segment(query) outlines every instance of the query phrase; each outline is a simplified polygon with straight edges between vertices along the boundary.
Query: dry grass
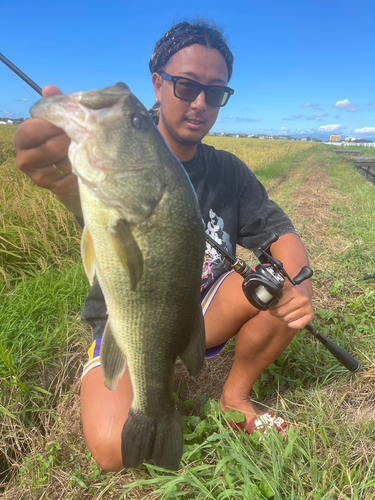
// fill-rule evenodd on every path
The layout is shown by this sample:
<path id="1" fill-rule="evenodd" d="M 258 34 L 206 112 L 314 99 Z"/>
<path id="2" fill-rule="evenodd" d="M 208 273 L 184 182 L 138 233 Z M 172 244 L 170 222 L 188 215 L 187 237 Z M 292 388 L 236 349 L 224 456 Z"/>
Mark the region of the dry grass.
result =
<path id="1" fill-rule="evenodd" d="M 65 351 L 46 372 L 41 372 L 38 384 L 50 395 L 49 400 L 50 407 L 37 413 L 37 417 L 32 426 L 21 420 L 22 408 L 18 408 L 17 414 L 10 418 L 5 415 L 1 424 L 0 461 L 2 475 L 0 485 L 0 498 L 2 485 L 6 483 L 5 499 L 13 500 L 41 498 L 49 499 L 62 498 L 61 493 L 67 486 L 62 487 L 64 480 L 69 480 L 69 474 L 64 466 L 59 467 L 59 463 L 67 461 L 72 463 L 71 456 L 76 460 L 87 460 L 80 416 L 80 403 L 79 398 L 80 376 L 85 355 L 86 347 L 90 341 L 91 334 L 88 329 L 84 328 L 77 317 L 74 327 L 70 320 L 70 328 L 76 330 L 74 334 L 69 335 L 76 340 L 69 343 Z M 46 475 L 52 474 L 56 477 L 48 477 L 44 491 L 41 483 L 40 495 L 36 496 L 35 488 L 30 492 L 30 484 L 35 482 L 34 474 L 37 469 L 36 464 L 42 461 L 47 462 L 50 456 L 54 456 L 56 469 L 46 470 Z M 22 485 L 17 477 L 22 468 Z M 54 448 L 59 450 L 53 454 Z"/>
<path id="2" fill-rule="evenodd" d="M 314 146 L 314 143 L 309 143 L 285 141 L 263 140 L 240 138 L 235 139 L 228 137 L 218 137 L 208 136 L 204 139 L 204 143 L 214 146 L 215 148 L 231 152 L 242 160 L 251 170 L 255 172 L 272 163 L 281 161 L 281 160 L 295 156 L 297 154 L 307 150 Z"/>
<path id="3" fill-rule="evenodd" d="M 0 275 L 8 286 L 12 279 L 27 275 L 29 271 L 45 270 L 48 266 L 61 263 L 68 258 L 76 255 L 79 247 L 80 233 L 74 218 L 57 200 L 50 192 L 37 187 L 25 176 L 18 171 L 14 159 L 11 154 L 0 167 Z"/>
<path id="4" fill-rule="evenodd" d="M 339 299 L 332 297 L 330 291 L 332 284 L 336 279 L 337 261 L 337 256 L 351 245 L 351 241 L 343 235 L 333 234 L 332 225 L 340 216 L 331 210 L 336 203 L 348 204 L 352 201 L 334 189 L 331 181 L 326 171 L 321 165 L 314 163 L 308 163 L 293 171 L 289 179 L 291 183 L 302 180 L 297 188 L 293 190 L 290 202 L 293 206 L 293 222 L 303 241 L 309 255 L 310 264 L 316 274 L 323 276 L 319 281 L 319 289 L 315 289 L 314 300 L 314 308 L 319 309 L 329 309 L 334 310 L 339 304 Z M 279 192 L 284 189 L 284 184 L 271 194 L 277 201 Z"/>
<path id="5" fill-rule="evenodd" d="M 6 162 L 10 158 L 16 158 L 16 151 L 13 145 L 13 137 L 18 127 L 9 125 L 3 126 L 5 125 L 0 125 L 0 169 L 2 164 Z"/>

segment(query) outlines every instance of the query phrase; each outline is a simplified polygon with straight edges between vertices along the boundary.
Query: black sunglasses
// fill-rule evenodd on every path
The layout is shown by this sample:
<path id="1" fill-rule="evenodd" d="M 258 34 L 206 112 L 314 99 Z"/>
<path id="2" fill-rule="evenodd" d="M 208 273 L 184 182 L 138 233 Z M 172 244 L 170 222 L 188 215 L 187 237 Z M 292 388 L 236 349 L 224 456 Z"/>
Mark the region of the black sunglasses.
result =
<path id="1" fill-rule="evenodd" d="M 193 102 L 203 90 L 204 91 L 207 104 L 216 107 L 222 107 L 226 105 L 230 97 L 234 92 L 234 90 L 226 86 L 208 85 L 210 86 L 203 85 L 191 79 L 183 77 L 172 76 L 162 71 L 160 74 L 163 80 L 173 81 L 174 87 L 174 96 L 184 101 Z"/>

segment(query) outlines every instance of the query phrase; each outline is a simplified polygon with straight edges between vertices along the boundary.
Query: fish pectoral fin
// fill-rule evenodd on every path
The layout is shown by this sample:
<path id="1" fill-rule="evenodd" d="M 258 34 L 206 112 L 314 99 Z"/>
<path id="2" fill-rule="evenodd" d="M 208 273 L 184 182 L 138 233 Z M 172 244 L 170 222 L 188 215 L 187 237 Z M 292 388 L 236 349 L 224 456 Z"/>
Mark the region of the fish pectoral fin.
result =
<path id="1" fill-rule="evenodd" d="M 194 327 L 193 328 L 188 345 L 184 351 L 178 354 L 179 357 L 185 366 L 191 376 L 197 376 L 203 367 L 206 349 L 205 344 L 205 328 L 203 315 L 200 300 L 196 311 Z"/>
<path id="2" fill-rule="evenodd" d="M 92 287 L 94 281 L 95 273 L 95 255 L 93 242 L 91 234 L 87 226 L 85 226 L 82 233 L 81 242 L 81 255 L 84 268 L 86 274 L 88 278 L 90 284 Z"/>
<path id="3" fill-rule="evenodd" d="M 111 243 L 119 259 L 123 266 L 129 274 L 131 283 L 131 288 L 134 292 L 143 272 L 143 255 L 132 233 L 128 223 L 124 219 L 119 219 L 115 226 L 108 227 L 107 229 Z"/>
<path id="4" fill-rule="evenodd" d="M 125 371 L 126 365 L 126 358 L 117 343 L 112 332 L 109 319 L 108 319 L 105 327 L 100 352 L 100 358 L 103 374 L 105 386 L 114 392 L 117 388 L 118 382 L 122 377 Z"/>

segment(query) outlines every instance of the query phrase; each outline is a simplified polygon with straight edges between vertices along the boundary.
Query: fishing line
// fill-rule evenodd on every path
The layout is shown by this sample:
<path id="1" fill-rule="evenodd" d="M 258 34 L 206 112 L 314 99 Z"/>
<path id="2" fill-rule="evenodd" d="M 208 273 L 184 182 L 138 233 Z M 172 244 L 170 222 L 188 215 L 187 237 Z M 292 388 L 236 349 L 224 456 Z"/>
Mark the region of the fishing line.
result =
<path id="1" fill-rule="evenodd" d="M 40 87 L 24 73 L 8 59 L 2 54 L 0 52 L 0 61 L 1 61 L 10 69 L 24 81 L 36 92 L 40 95 L 42 95 L 42 88 Z M 35 98 L 36 97 L 31 94 L 33 98 Z M 17 81 L 19 84 L 21 83 Z"/>
<path id="2" fill-rule="evenodd" d="M 35 101 L 39 100 L 39 97 L 34 96 L 28 89 L 21 84 L 20 80 L 16 78 L 15 77 L 11 71 L 11 75 L 14 80 L 31 96 Z"/>

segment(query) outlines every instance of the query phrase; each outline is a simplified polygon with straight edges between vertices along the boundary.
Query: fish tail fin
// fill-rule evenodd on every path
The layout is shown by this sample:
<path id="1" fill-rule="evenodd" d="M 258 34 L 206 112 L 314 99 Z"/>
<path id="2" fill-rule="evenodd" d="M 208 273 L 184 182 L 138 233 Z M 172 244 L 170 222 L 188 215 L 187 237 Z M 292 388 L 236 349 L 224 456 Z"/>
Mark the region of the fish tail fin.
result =
<path id="1" fill-rule="evenodd" d="M 206 349 L 205 344 L 205 330 L 204 319 L 200 303 L 199 304 L 196 313 L 195 322 L 188 345 L 183 352 L 177 354 L 184 364 L 190 375 L 197 376 L 203 367 Z"/>
<path id="2" fill-rule="evenodd" d="M 172 414 L 164 416 L 158 419 L 154 419 L 130 409 L 129 414 L 122 431 L 121 440 L 121 447 L 123 464 L 125 468 L 135 468 L 141 465 L 145 462 L 152 463 L 160 467 L 170 470 L 178 470 L 183 452 L 183 435 L 181 421 L 178 411 L 174 408 Z"/>

